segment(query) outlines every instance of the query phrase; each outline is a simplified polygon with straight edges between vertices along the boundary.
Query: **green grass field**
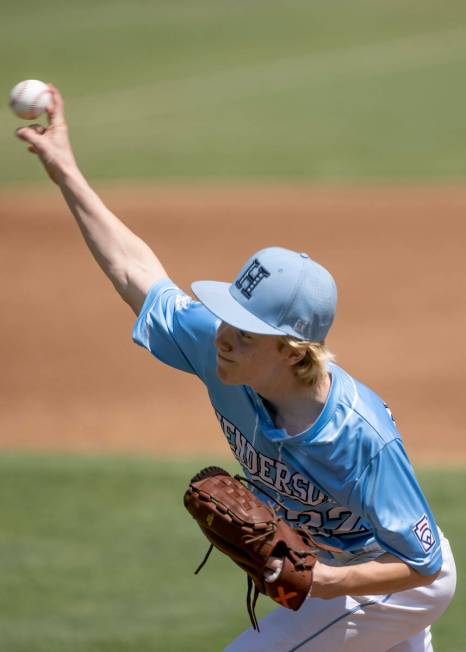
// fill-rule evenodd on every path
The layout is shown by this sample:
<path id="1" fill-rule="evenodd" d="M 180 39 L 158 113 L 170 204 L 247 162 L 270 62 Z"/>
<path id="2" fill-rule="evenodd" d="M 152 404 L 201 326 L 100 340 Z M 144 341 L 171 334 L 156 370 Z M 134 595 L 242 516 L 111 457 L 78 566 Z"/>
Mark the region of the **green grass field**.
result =
<path id="1" fill-rule="evenodd" d="M 226 180 L 292 180 L 322 182 L 434 180 L 458 181 L 466 176 L 466 3 L 459 0 L 390 1 L 266 0 L 163 0 L 110 3 L 92 0 L 62 3 L 55 0 L 15 2 L 4 0 L 0 25 L 1 89 L 3 95 L 0 173 L 0 184 L 44 180 L 43 172 L 11 135 L 18 122 L 6 106 L 9 89 L 23 78 L 37 78 L 55 82 L 65 94 L 73 141 L 83 168 L 93 179 Z"/>
<path id="2" fill-rule="evenodd" d="M 0 532 L 0 648 L 8 652 L 216 652 L 249 624 L 245 606 L 245 584 L 243 574 L 219 554 L 214 554 L 199 576 L 195 577 L 192 572 L 207 550 L 206 541 L 182 505 L 182 497 L 187 481 L 204 463 L 220 463 L 218 459 L 176 461 L 115 457 L 54 456 L 15 454 L 3 454 L 0 458 L 0 494 L 2 498 L 2 526 Z M 455 552 L 460 576 L 466 567 L 465 526 L 457 507 L 466 503 L 466 470 L 424 469 L 419 475 L 441 526 L 450 538 Z M 434 630 L 435 652 L 464 652 L 465 630 L 463 611 L 466 592 L 460 581 L 455 600 Z M 272 606 L 262 597 L 258 613 L 263 614 Z"/>

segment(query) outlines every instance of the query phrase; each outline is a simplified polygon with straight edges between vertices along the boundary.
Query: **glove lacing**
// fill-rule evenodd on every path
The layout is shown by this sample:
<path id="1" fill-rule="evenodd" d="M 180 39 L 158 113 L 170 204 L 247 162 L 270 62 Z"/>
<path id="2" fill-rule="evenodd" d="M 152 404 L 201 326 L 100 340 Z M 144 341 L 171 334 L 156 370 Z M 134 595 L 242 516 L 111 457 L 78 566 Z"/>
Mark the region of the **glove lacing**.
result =
<path id="1" fill-rule="evenodd" d="M 260 631 L 255 609 L 258 597 L 260 592 L 249 574 L 247 576 L 247 589 L 246 604 L 251 623 L 254 630 Z M 244 543 L 248 545 L 267 538 L 276 527 L 276 523 L 272 522 L 270 528 L 256 535 L 244 538 Z M 259 487 L 253 482 L 242 476 L 234 475 L 235 479 L 250 484 L 273 500 L 280 508 L 284 509 L 284 507 L 279 501 Z M 209 558 L 214 547 L 211 543 L 204 558 L 193 574 L 198 574 L 204 566 Z M 193 480 L 198 480 L 207 475 L 213 475 L 212 471 L 217 467 L 210 467 L 197 475 Z M 252 596 L 252 587 L 254 583 L 254 592 Z M 219 473 L 222 470 L 218 469 Z"/>

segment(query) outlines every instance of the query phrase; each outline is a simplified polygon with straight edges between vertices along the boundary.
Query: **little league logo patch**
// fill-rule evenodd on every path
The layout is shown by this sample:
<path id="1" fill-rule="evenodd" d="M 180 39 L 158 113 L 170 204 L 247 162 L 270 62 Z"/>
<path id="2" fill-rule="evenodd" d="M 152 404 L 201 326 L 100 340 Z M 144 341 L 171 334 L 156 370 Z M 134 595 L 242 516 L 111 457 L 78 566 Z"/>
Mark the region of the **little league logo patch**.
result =
<path id="1" fill-rule="evenodd" d="M 425 552 L 428 552 L 432 548 L 435 543 L 435 539 L 427 517 L 425 514 L 416 524 L 413 530 L 417 538 L 421 544 Z"/>

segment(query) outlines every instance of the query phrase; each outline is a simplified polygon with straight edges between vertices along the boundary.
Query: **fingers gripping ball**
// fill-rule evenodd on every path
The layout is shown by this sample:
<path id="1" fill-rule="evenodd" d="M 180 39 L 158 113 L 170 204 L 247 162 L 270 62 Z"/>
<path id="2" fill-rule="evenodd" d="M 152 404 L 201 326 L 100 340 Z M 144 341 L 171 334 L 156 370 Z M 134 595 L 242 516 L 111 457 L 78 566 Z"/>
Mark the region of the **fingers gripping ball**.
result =
<path id="1" fill-rule="evenodd" d="M 38 80 L 24 80 L 15 85 L 10 94 L 9 106 L 18 117 L 28 120 L 35 119 L 47 109 L 51 102 L 51 94 L 47 84 Z"/>
<path id="2" fill-rule="evenodd" d="M 312 583 L 316 544 L 305 532 L 292 528 L 242 484 L 238 476 L 233 477 L 227 472 L 217 467 L 207 467 L 192 479 L 184 497 L 185 505 L 211 544 L 208 554 L 198 570 L 202 567 L 214 546 L 228 556 L 248 574 L 248 592 L 247 605 L 253 628 L 258 629 L 254 608 L 258 593 L 267 595 L 284 607 L 297 610 L 308 596 Z M 251 602 L 252 583 L 255 588 L 254 598 Z"/>

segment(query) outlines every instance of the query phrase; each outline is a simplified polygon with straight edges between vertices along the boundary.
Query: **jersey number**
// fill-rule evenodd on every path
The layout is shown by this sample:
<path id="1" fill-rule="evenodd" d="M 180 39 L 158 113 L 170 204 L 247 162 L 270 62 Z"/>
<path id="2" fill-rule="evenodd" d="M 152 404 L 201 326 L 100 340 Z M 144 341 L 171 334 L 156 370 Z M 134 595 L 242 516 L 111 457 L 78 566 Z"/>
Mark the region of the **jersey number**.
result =
<path id="1" fill-rule="evenodd" d="M 323 533 L 331 535 L 342 535 L 357 532 L 362 532 L 367 530 L 362 523 L 360 517 L 347 510 L 342 507 L 334 507 L 324 513 L 313 510 L 306 511 L 288 510 L 286 516 L 286 520 L 298 522 L 304 526 L 315 529 Z"/>

